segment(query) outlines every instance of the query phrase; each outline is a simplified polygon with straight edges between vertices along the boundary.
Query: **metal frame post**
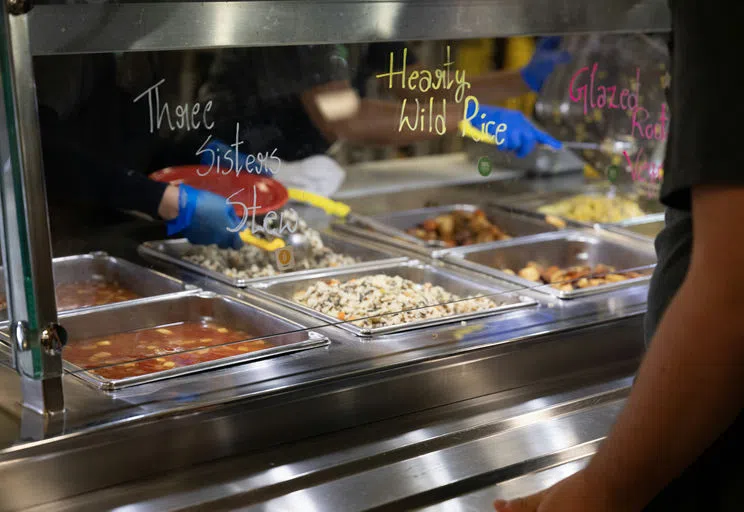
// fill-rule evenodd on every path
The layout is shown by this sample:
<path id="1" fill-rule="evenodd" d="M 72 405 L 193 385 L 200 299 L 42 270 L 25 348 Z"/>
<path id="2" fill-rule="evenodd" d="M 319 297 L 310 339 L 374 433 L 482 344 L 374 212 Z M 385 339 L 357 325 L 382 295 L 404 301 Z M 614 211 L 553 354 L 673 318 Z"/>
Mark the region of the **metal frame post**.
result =
<path id="1" fill-rule="evenodd" d="M 0 53 L 0 74 L 2 78 L 3 106 L 5 136 L 0 146 L 3 163 L 0 190 L 3 230 L 2 247 L 15 368 L 21 376 L 23 407 L 45 416 L 64 411 L 61 350 L 66 340 L 65 331 L 57 323 L 51 248 L 42 157 L 40 131 L 29 32 L 30 0 L 7 0 L 2 2 L 2 33 Z"/>

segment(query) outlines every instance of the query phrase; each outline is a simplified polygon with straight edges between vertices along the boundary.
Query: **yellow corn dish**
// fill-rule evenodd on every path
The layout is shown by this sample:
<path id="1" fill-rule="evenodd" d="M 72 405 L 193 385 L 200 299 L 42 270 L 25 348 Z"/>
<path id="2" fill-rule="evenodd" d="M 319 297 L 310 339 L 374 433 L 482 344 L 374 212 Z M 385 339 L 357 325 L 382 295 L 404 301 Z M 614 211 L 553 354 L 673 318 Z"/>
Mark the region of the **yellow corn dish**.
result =
<path id="1" fill-rule="evenodd" d="M 539 212 L 548 215 L 554 215 L 585 223 L 612 223 L 622 221 L 626 219 L 647 215 L 635 201 L 627 198 L 619 197 L 612 198 L 604 196 L 587 195 L 583 194 L 571 197 L 539 208 Z"/>

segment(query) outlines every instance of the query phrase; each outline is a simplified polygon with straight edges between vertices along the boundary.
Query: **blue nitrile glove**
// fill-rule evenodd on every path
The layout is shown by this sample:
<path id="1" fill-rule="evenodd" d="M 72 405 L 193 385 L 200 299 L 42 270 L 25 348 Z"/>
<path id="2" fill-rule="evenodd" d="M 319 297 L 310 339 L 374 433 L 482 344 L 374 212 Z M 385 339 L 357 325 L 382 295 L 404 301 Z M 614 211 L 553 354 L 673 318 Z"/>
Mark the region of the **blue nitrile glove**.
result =
<path id="1" fill-rule="evenodd" d="M 229 152 L 230 157 L 235 161 L 233 156 L 234 148 L 218 139 L 213 139 L 206 145 L 205 149 L 211 150 L 216 155 L 220 155 L 220 168 L 224 171 L 229 170 L 230 163 L 224 156 Z M 251 173 L 272 177 L 274 173 L 269 168 L 270 162 L 264 161 L 262 167 L 261 162 L 256 161 L 254 156 L 248 164 L 247 171 Z M 216 158 L 208 151 L 201 151 L 200 163 L 204 165 L 212 165 Z M 247 156 L 244 153 L 238 152 L 237 166 L 241 171 L 246 170 L 246 160 Z M 234 168 L 237 165 L 233 163 Z"/>
<path id="2" fill-rule="evenodd" d="M 227 228 L 235 229 L 240 222 L 232 205 L 228 204 L 226 198 L 210 192 L 193 188 L 182 183 L 179 187 L 179 209 L 177 218 L 167 222 L 167 232 L 169 236 L 181 232 L 192 243 L 201 245 L 216 244 L 221 248 L 238 248 L 243 244 L 238 232 L 230 232 Z"/>
<path id="3" fill-rule="evenodd" d="M 569 52 L 558 50 L 562 38 L 554 36 L 543 38 L 538 42 L 530 62 L 521 70 L 521 76 L 530 89 L 535 92 L 539 92 L 548 76 L 552 73 L 556 65 L 569 62 L 571 59 Z"/>
<path id="4" fill-rule="evenodd" d="M 535 148 L 537 144 L 544 144 L 557 149 L 561 149 L 563 144 L 546 133 L 536 128 L 522 112 L 499 107 L 486 105 L 480 105 L 477 113 L 473 117 L 474 104 L 470 103 L 465 116 L 475 128 L 483 132 L 483 125 L 488 134 L 497 138 L 497 146 L 500 150 L 514 152 L 520 159 L 531 153 Z M 500 124 L 506 124 L 506 130 L 496 133 Z"/>

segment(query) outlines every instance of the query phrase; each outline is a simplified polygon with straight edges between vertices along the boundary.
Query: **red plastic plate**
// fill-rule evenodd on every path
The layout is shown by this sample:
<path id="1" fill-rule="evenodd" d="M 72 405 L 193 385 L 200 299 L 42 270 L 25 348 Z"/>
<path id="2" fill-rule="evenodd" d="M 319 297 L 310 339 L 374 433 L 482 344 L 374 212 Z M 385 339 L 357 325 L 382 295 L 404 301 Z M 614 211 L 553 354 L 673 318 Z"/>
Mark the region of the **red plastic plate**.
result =
<path id="1" fill-rule="evenodd" d="M 250 208 L 254 206 L 253 190 L 256 186 L 256 215 L 264 215 L 271 211 L 278 210 L 287 203 L 289 196 L 285 187 L 276 180 L 263 176 L 248 173 L 244 171 L 237 176 L 233 173 L 225 175 L 217 173 L 216 168 L 209 172 L 209 166 L 203 165 L 190 165 L 165 168 L 150 175 L 150 178 L 156 181 L 178 184 L 182 183 L 218 194 L 227 198 L 232 196 L 232 201 L 242 203 Z M 234 207 L 238 217 L 243 217 L 244 209 L 237 203 Z M 242 191 L 235 195 L 237 191 Z"/>

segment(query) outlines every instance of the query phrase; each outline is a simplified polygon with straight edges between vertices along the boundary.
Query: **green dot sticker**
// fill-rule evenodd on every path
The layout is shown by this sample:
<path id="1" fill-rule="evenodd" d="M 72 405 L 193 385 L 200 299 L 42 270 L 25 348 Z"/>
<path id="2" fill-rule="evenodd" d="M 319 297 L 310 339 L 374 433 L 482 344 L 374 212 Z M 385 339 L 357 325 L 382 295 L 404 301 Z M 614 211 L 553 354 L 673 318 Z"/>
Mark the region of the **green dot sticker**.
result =
<path id="1" fill-rule="evenodd" d="M 618 166 L 614 165 L 610 165 L 607 169 L 607 176 L 608 180 L 612 183 L 615 183 L 618 178 L 620 170 Z"/>
<path id="2" fill-rule="evenodd" d="M 489 176 L 492 171 L 492 164 L 490 158 L 486 156 L 479 158 L 477 166 L 479 173 L 483 176 Z"/>

